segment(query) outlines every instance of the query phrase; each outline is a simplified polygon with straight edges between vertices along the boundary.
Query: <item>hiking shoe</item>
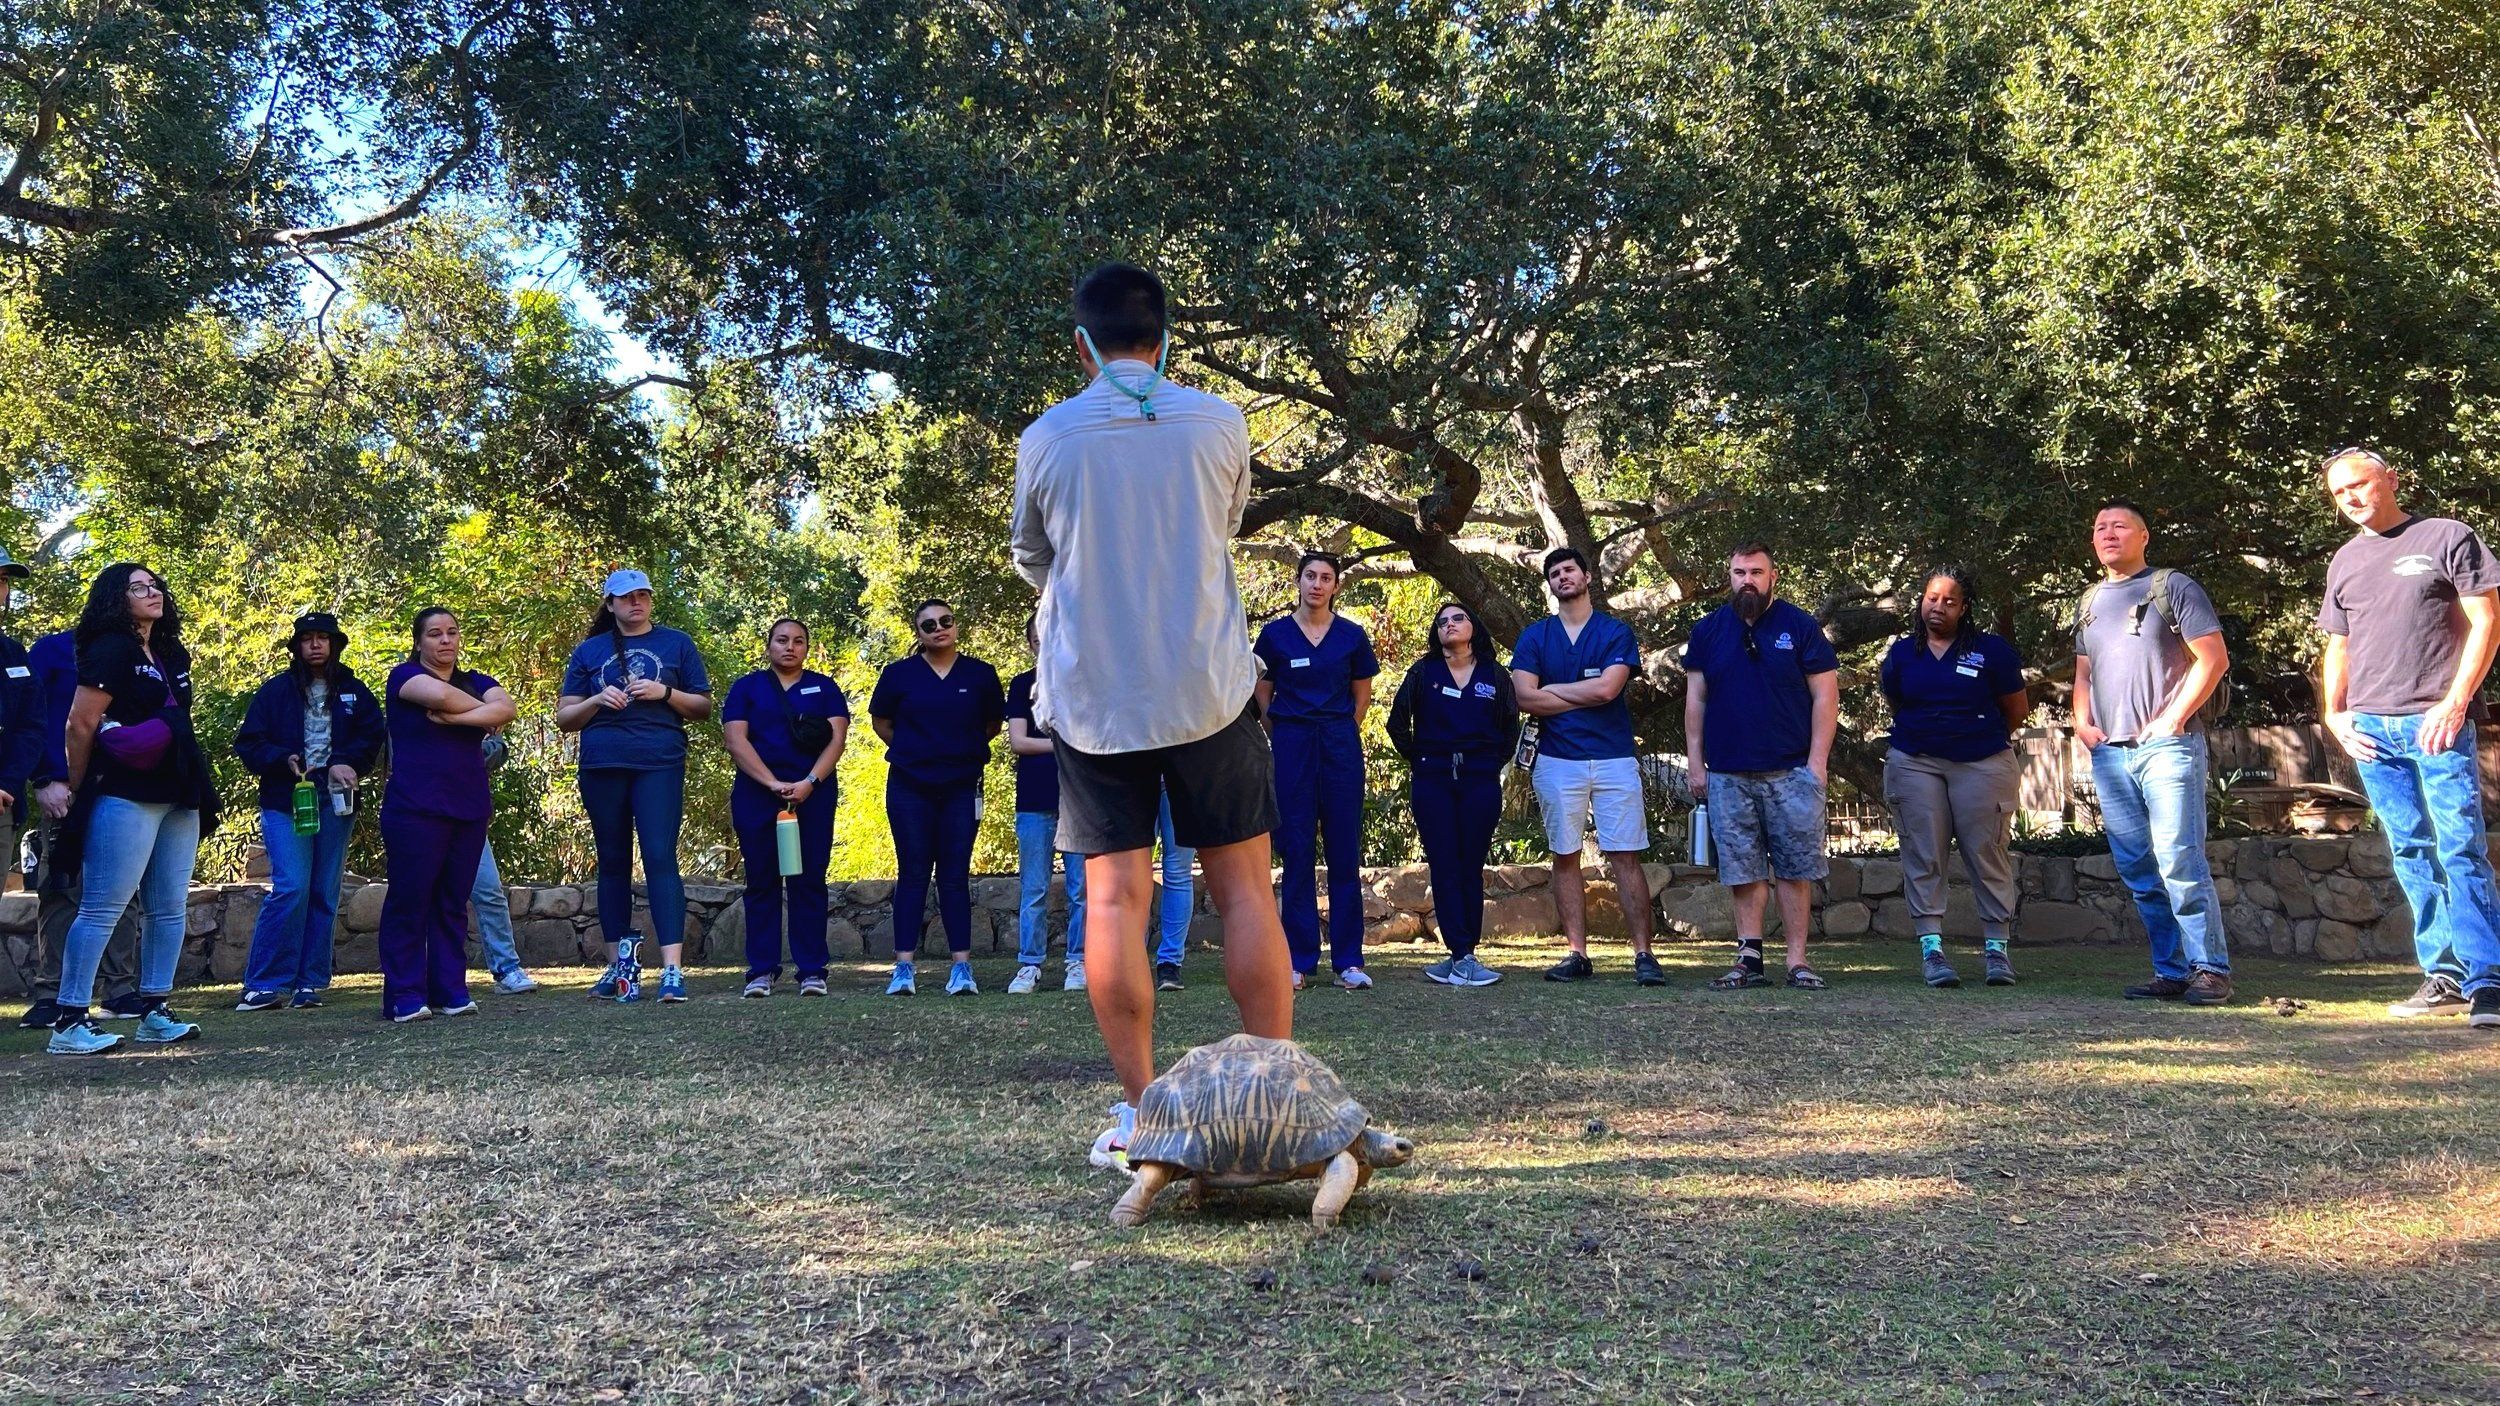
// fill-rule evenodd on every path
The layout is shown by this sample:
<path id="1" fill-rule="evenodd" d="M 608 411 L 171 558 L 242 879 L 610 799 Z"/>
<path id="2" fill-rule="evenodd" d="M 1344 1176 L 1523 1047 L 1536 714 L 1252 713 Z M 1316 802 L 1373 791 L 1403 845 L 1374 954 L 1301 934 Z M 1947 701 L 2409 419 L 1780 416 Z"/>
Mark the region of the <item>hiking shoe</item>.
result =
<path id="1" fill-rule="evenodd" d="M 1925 984 L 1932 988 L 1958 988 L 1961 983 L 1959 975 L 1941 951 L 1922 954 L 1922 974 Z"/>
<path id="2" fill-rule="evenodd" d="M 2467 1021 L 2469 1028 L 2481 1030 L 2500 1030 L 2500 986 L 2488 986 L 2473 996 Z"/>
<path id="3" fill-rule="evenodd" d="M 467 998 L 458 1004 L 441 1007 L 438 1013 L 446 1018 L 476 1015 L 481 1008 L 473 998 Z"/>
<path id="4" fill-rule="evenodd" d="M 1503 978 L 1501 973 L 1482 964 L 1471 952 L 1456 959 L 1451 965 L 1452 984 L 1468 987 L 1484 987 L 1497 983 Z"/>
<path id="5" fill-rule="evenodd" d="M 1175 962 L 1157 963 L 1155 970 L 1156 978 L 1156 990 L 1161 991 L 1179 991 L 1184 989 L 1181 964 Z"/>
<path id="6" fill-rule="evenodd" d="M 108 1034 L 94 1021 L 84 1018 L 55 1026 L 47 1045 L 47 1053 L 60 1056 L 79 1056 L 105 1053 L 121 1046 L 125 1039 L 117 1034 Z"/>
<path id="7" fill-rule="evenodd" d="M 1064 962 L 1062 991 L 1085 993 L 1089 987 L 1084 963 L 1080 958 Z"/>
<path id="8" fill-rule="evenodd" d="M 1461 984 L 1454 979 L 1457 958 L 1447 958 L 1427 965 L 1422 973 L 1428 981 L 1438 984 L 1455 986 Z"/>
<path id="9" fill-rule="evenodd" d="M 2127 1000 L 2178 1000 L 2188 992 L 2189 982 L 2171 978 L 2156 976 L 2152 980 L 2125 988 L 2122 994 Z"/>
<path id="10" fill-rule="evenodd" d="M 233 1009 L 238 1012 L 248 1012 L 281 1009 L 285 1003 L 285 994 L 277 990 L 257 991 L 246 990 Z"/>
<path id="11" fill-rule="evenodd" d="M 320 990 L 307 989 L 297 991 L 289 1003 L 290 1009 L 309 1009 L 322 1007 L 325 1003 L 323 994 Z"/>
<path id="12" fill-rule="evenodd" d="M 741 993 L 742 999 L 767 999 L 773 994 L 775 979 L 771 974 L 753 978 L 746 982 Z"/>
<path id="13" fill-rule="evenodd" d="M 166 1008 L 160 1006 L 141 1017 L 139 1025 L 132 1038 L 135 1044 L 159 1045 L 176 1043 L 197 1037 L 201 1031 L 198 1025 L 178 1019 Z"/>
<path id="14" fill-rule="evenodd" d="M 2426 977 L 2416 992 L 2404 1000 L 2389 1005 L 2386 1013 L 2395 1018 L 2413 1018 L 2425 1016 L 2458 1014 L 2467 1011 L 2471 1004 L 2455 979 L 2443 974 L 2433 974 Z"/>
<path id="15" fill-rule="evenodd" d="M 681 969 L 674 967 L 664 968 L 659 984 L 658 999 L 663 1003 L 684 1003 L 689 999 L 685 979 Z"/>
<path id="16" fill-rule="evenodd" d="M 1371 989 L 1374 983 L 1361 966 L 1345 968 L 1336 975 L 1336 983 L 1339 987 L 1350 991 Z"/>
<path id="17" fill-rule="evenodd" d="M 1543 979 L 1552 982 L 1572 982 L 1587 979 L 1594 975 L 1593 963 L 1584 953 L 1568 952 L 1561 959 L 1543 973 Z"/>
<path id="18" fill-rule="evenodd" d="M 515 967 L 495 976 L 495 987 L 500 993 L 512 995 L 525 994 L 539 990 L 539 985 L 523 968 Z"/>
<path id="19" fill-rule="evenodd" d="M 828 995 L 828 984 L 825 976 L 819 974 L 803 977 L 799 983 L 798 994 L 802 997 L 824 997 Z"/>
<path id="20" fill-rule="evenodd" d="M 146 998 L 133 992 L 107 999 L 96 1012 L 101 1018 L 113 1020 L 128 1019 L 135 1020 L 143 1016 L 150 1009 Z"/>
<path id="21" fill-rule="evenodd" d="M 1736 965 L 1707 984 L 1710 990 L 1731 991 L 1772 985 L 1766 971 Z"/>
<path id="22" fill-rule="evenodd" d="M 1667 978 L 1660 964 L 1652 952 L 1643 952 L 1635 955 L 1633 966 L 1634 981 L 1642 987 L 1664 987 L 1667 983 Z"/>
<path id="23" fill-rule="evenodd" d="M 2231 999 L 2233 992 L 2232 981 L 2228 974 L 2209 971 L 2198 971 L 2190 980 L 2183 998 L 2186 1004 L 2197 1006 L 2212 1006 L 2224 1004 Z"/>
<path id="24" fill-rule="evenodd" d="M 387 1017 L 394 1023 L 413 1023 L 433 1019 L 436 1013 L 431 1007 L 421 1005 Z"/>
<path id="25" fill-rule="evenodd" d="M 2008 953 L 2004 949 L 1990 948 L 1984 951 L 1986 970 L 1985 984 L 1991 986 L 2010 986 L 2016 984 L 2016 975 Z"/>
<path id="26" fill-rule="evenodd" d="M 916 994 L 915 965 L 908 961 L 897 961 L 893 975 L 885 992 L 887 996 Z"/>
<path id="27" fill-rule="evenodd" d="M 1026 964 L 1020 966 L 1006 989 L 1006 994 L 1015 995 L 1033 994 L 1037 989 L 1042 974 L 1038 965 Z"/>
<path id="28" fill-rule="evenodd" d="M 1096 1169 L 1127 1173 L 1128 1169 L 1126 1151 L 1134 1130 L 1136 1111 L 1127 1101 L 1120 1101 L 1111 1106 L 1112 1125 L 1095 1139 L 1088 1153 L 1089 1164 Z"/>
<path id="29" fill-rule="evenodd" d="M 952 963 L 945 991 L 948 996 L 979 994 L 979 990 L 970 962 L 966 960 L 959 960 Z"/>
<path id="30" fill-rule="evenodd" d="M 22 1016 L 18 1027 L 22 1030 L 49 1030 L 55 1028 L 61 1016 L 61 1011 L 57 1001 L 46 999 L 33 1002 Z"/>

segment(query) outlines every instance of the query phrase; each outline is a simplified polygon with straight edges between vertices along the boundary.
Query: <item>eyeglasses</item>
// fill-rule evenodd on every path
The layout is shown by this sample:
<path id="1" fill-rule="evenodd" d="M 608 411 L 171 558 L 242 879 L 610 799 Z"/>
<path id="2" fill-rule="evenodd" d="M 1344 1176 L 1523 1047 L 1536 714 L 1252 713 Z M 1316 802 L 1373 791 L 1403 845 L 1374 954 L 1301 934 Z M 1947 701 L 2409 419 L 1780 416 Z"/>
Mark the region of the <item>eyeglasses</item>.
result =
<path id="1" fill-rule="evenodd" d="M 130 582 L 126 588 L 127 594 L 135 596 L 158 595 L 163 594 L 163 588 L 156 582 Z"/>
<path id="2" fill-rule="evenodd" d="M 933 634 L 954 628 L 956 621 L 954 615 L 949 614 L 922 620 L 917 625 L 922 634 Z"/>

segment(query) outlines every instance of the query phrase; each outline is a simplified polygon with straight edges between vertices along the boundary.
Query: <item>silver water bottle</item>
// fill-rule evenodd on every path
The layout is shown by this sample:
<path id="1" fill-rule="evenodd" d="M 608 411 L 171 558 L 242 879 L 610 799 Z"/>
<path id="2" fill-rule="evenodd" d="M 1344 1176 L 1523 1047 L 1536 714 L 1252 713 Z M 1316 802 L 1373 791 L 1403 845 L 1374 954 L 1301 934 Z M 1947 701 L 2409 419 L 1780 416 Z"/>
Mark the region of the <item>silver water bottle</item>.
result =
<path id="1" fill-rule="evenodd" d="M 1692 865 L 1705 867 L 1713 865 L 1708 809 L 1706 803 L 1696 803 L 1689 815 L 1689 861 Z"/>

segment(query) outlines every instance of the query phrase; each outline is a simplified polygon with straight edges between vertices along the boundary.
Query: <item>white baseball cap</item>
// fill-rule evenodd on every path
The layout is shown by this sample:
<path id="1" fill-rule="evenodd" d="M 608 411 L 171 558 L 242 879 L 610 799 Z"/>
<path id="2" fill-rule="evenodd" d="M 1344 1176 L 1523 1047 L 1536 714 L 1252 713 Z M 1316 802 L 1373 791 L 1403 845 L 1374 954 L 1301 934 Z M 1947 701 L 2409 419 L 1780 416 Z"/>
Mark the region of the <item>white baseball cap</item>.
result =
<path id="1" fill-rule="evenodd" d="M 652 589 L 651 581 L 643 571 L 631 568 L 618 568 L 608 575 L 603 586 L 603 595 L 610 597 L 621 596 L 635 591 Z"/>

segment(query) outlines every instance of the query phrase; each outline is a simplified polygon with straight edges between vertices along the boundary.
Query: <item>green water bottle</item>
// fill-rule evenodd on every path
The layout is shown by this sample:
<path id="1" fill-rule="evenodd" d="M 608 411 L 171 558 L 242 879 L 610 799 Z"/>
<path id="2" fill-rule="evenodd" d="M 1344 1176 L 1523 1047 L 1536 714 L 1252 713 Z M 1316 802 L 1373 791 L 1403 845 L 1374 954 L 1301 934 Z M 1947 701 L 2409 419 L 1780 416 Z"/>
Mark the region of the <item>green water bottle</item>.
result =
<path id="1" fill-rule="evenodd" d="M 292 830 L 299 835 L 316 835 L 321 827 L 318 794 L 312 781 L 307 777 L 296 782 L 292 796 Z"/>
<path id="2" fill-rule="evenodd" d="M 800 825 L 797 816 L 786 808 L 778 814 L 775 829 L 779 873 L 783 878 L 799 875 L 802 867 Z"/>

